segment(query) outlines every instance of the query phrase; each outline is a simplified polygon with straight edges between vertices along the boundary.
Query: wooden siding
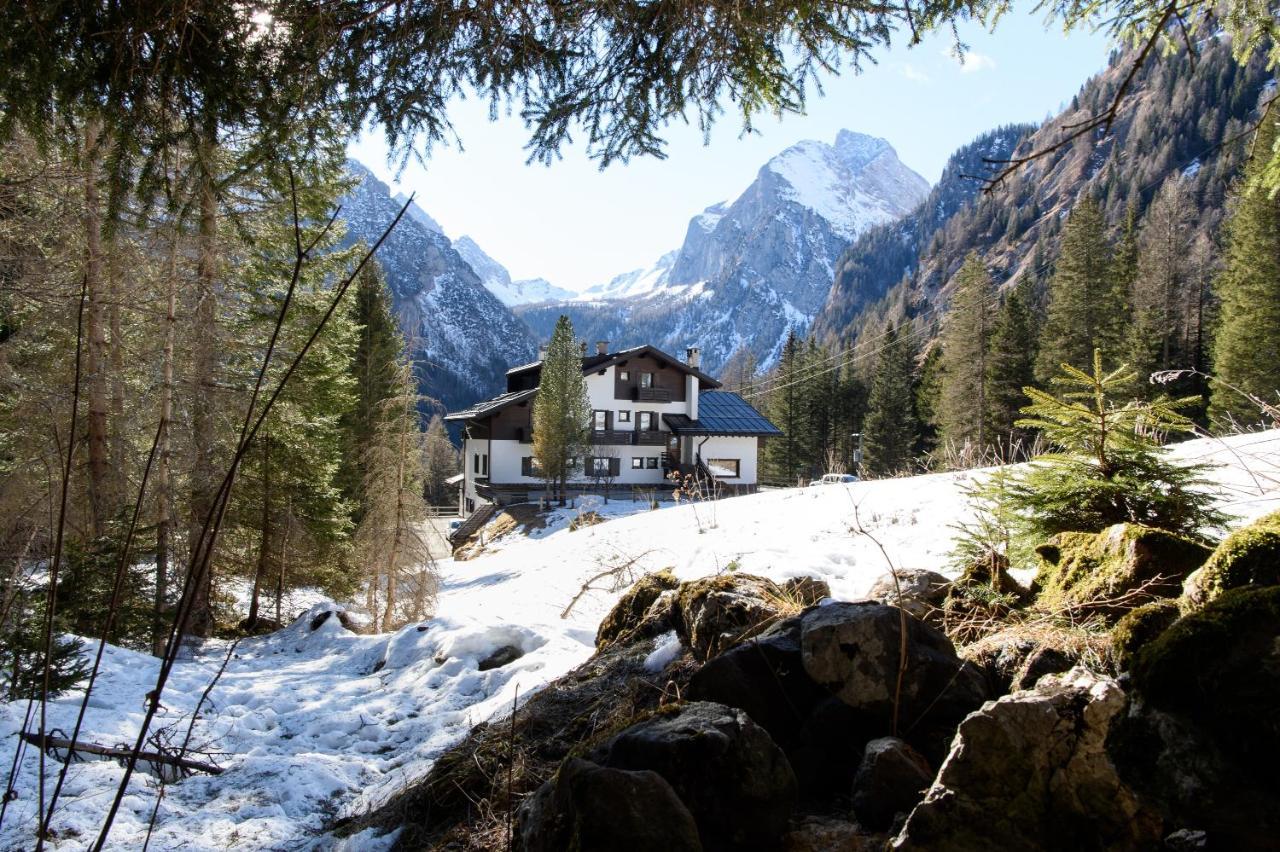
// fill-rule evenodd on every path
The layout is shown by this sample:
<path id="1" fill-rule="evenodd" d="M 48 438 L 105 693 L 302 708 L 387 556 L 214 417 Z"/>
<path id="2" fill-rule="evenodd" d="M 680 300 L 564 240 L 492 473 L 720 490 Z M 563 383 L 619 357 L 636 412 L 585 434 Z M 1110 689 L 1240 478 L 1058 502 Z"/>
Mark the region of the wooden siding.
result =
<path id="1" fill-rule="evenodd" d="M 668 400 L 674 402 L 684 402 L 686 398 L 685 373 L 648 356 L 640 356 L 627 359 L 614 366 L 615 376 L 614 398 L 620 400 L 636 400 L 640 385 L 639 374 L 643 372 L 652 373 L 654 377 L 653 389 L 670 393 Z M 628 372 L 628 379 L 623 381 L 620 374 L 624 371 Z"/>

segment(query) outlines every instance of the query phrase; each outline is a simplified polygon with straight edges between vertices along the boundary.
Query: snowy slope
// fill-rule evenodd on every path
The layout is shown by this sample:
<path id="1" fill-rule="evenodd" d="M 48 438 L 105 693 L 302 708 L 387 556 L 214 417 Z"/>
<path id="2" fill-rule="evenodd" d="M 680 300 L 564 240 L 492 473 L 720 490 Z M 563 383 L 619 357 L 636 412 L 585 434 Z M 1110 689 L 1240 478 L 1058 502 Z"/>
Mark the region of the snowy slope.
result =
<path id="1" fill-rule="evenodd" d="M 778 578 L 815 574 L 828 580 L 836 598 L 856 598 L 888 567 L 876 543 L 853 530 L 855 505 L 862 526 L 883 544 L 894 566 L 945 569 L 954 525 L 967 517 L 963 489 L 981 471 L 820 487 L 778 490 L 720 502 L 644 511 L 570 533 L 567 512 L 533 538 L 508 538 L 495 551 L 472 561 L 446 564 L 438 617 L 387 636 L 353 636 L 330 617 L 315 633 L 308 629 L 311 613 L 278 634 L 241 643 L 196 730 L 196 743 L 212 743 L 227 771 L 218 777 L 196 776 L 168 787 L 151 849 L 342 849 L 323 829 L 335 819 L 370 806 L 427 771 L 433 758 L 462 737 L 471 726 L 509 708 L 517 691 L 524 696 L 591 656 L 596 626 L 621 592 L 589 592 L 565 619 L 559 616 L 583 582 L 608 561 L 636 558 L 639 571 L 671 566 L 683 578 L 734 568 Z M 1179 458 L 1222 465 L 1213 472 L 1224 510 L 1244 520 L 1280 508 L 1280 430 L 1217 441 L 1192 441 L 1174 449 Z M 114 744 L 132 738 L 156 667 L 153 659 L 111 648 L 85 727 L 87 740 Z M 99 822 L 121 770 L 110 761 L 75 765 L 54 822 L 60 838 L 51 848 L 83 850 Z M 215 641 L 196 660 L 178 665 L 165 696 L 162 725 L 184 720 L 228 647 Z M 28 849 L 35 816 L 36 759 L 28 752 L 20 770 L 18 794 L 0 831 L 0 849 Z M 154 780 L 141 773 L 132 784 L 108 848 L 140 849 L 155 792 Z M 480 673 L 477 663 L 492 650 L 512 643 L 526 654 L 508 666 Z M 25 705 L 0 706 L 0 742 L 12 745 Z M 76 695 L 50 705 L 50 725 L 69 729 Z M 384 849 L 387 840 L 364 836 L 346 843 L 349 849 Z"/>

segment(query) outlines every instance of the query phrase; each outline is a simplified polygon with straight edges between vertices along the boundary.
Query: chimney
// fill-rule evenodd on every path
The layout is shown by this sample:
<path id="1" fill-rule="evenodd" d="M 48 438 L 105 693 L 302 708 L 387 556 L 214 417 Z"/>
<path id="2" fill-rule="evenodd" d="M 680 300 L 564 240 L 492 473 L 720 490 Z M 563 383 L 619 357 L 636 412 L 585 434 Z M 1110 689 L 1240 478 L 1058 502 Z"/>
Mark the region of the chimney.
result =
<path id="1" fill-rule="evenodd" d="M 583 340 L 580 344 L 580 353 L 582 357 L 586 357 L 587 353 L 587 343 Z"/>
<path id="2" fill-rule="evenodd" d="M 540 344 L 538 351 L 538 360 L 542 361 L 546 359 L 548 351 L 548 346 L 545 344 Z"/>
<path id="3" fill-rule="evenodd" d="M 608 352 L 608 340 L 600 340 L 596 342 L 596 355 L 606 355 Z"/>
<path id="4" fill-rule="evenodd" d="M 694 346 L 686 348 L 686 359 L 687 365 L 695 369 L 700 368 L 700 347 Z"/>

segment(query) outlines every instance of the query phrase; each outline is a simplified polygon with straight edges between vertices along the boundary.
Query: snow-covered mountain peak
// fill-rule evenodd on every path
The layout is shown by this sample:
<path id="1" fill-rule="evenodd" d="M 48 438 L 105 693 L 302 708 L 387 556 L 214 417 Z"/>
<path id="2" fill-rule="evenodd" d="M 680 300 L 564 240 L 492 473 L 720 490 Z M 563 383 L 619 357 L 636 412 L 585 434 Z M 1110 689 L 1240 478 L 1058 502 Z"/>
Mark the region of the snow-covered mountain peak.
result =
<path id="1" fill-rule="evenodd" d="M 420 207 L 415 200 L 410 204 L 407 215 L 429 230 L 441 234 L 445 234 L 442 226 Z M 403 193 L 397 193 L 393 198 L 396 204 L 403 206 L 410 198 Z"/>
<path id="2" fill-rule="evenodd" d="M 889 151 L 896 160 L 896 152 L 887 140 L 858 132 L 842 129 L 837 133 L 833 147 L 841 158 L 850 169 L 857 172 L 877 158 Z"/>
<path id="3" fill-rule="evenodd" d="M 780 178 L 787 186 L 778 188 L 780 196 L 812 211 L 828 221 L 841 237 L 851 240 L 870 226 L 893 220 L 906 213 L 921 201 L 930 188 L 927 181 L 901 163 L 893 149 L 885 140 L 849 131 L 841 131 L 834 146 L 815 140 L 806 140 L 791 146 L 770 160 L 762 170 Z"/>

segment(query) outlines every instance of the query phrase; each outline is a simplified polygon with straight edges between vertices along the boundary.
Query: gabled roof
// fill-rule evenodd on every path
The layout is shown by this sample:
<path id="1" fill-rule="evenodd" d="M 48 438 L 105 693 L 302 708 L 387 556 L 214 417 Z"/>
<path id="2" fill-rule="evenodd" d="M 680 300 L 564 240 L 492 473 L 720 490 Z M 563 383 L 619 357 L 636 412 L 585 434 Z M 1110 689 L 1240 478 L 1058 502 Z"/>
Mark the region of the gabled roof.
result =
<path id="1" fill-rule="evenodd" d="M 698 405 L 698 418 L 694 420 L 682 414 L 665 414 L 662 419 L 675 434 L 682 435 L 767 437 L 783 435 L 782 431 L 775 426 L 738 394 L 726 391 L 707 391 L 699 394 Z"/>
<path id="2" fill-rule="evenodd" d="M 720 387 L 721 383 L 709 375 L 677 358 L 650 345 L 645 345 L 630 348 L 611 353 L 587 355 L 582 358 L 582 367 L 584 374 L 606 368 L 631 358 L 648 355 L 687 374 L 695 375 L 700 381 L 714 388 Z M 542 364 L 540 360 L 508 369 L 506 375 L 510 376 L 541 369 Z"/>
<path id="3" fill-rule="evenodd" d="M 537 388 L 521 391 L 505 393 L 491 399 L 479 402 L 466 409 L 446 415 L 443 419 L 447 421 L 462 421 L 483 417 L 515 404 L 529 399 L 536 395 Z"/>

